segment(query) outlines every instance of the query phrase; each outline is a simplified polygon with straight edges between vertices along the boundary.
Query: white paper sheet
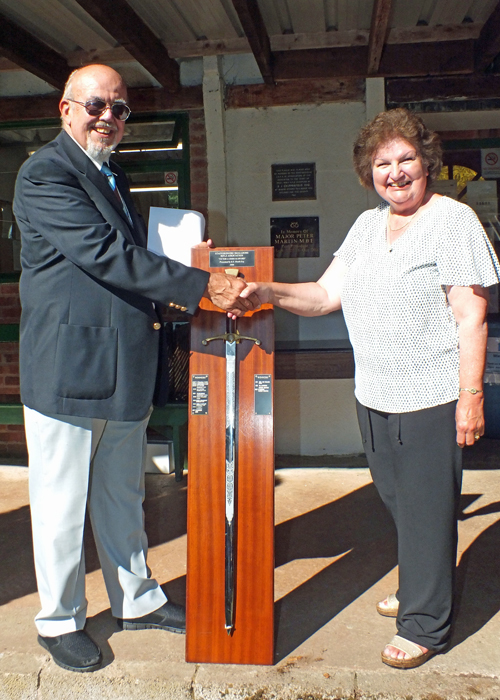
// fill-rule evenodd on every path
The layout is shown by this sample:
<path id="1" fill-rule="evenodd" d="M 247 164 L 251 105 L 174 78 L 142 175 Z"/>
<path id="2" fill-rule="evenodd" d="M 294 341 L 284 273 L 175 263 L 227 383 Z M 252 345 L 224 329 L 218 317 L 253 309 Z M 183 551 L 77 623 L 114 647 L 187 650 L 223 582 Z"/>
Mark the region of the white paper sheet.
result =
<path id="1" fill-rule="evenodd" d="M 159 255 L 163 255 L 191 267 L 191 248 L 203 241 L 205 225 L 205 220 L 202 214 L 196 211 L 157 207 L 150 207 L 148 234 L 148 249 Z"/>

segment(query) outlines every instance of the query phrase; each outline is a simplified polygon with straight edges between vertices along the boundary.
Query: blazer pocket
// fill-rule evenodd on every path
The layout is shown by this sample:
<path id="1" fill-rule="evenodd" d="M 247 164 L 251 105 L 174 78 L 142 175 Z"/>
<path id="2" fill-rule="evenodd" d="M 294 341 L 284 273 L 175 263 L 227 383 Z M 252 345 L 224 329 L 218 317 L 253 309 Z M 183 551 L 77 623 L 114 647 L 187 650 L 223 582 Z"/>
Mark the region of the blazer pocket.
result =
<path id="1" fill-rule="evenodd" d="M 57 395 L 64 398 L 84 399 L 95 400 L 108 398 L 115 392 L 117 371 L 118 328 L 96 327 L 60 324 L 58 335 L 55 362 L 55 390 Z"/>

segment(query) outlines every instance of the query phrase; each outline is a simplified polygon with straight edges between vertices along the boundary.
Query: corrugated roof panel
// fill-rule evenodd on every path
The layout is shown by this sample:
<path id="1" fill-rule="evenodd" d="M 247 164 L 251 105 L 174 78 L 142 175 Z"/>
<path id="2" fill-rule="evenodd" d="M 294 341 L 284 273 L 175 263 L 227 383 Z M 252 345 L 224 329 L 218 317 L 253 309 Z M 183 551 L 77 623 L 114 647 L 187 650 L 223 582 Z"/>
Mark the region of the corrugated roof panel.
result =
<path id="1" fill-rule="evenodd" d="M 293 33 L 292 22 L 287 2 L 287 0 L 273 0 L 275 5 L 276 11 L 279 17 L 281 29 L 281 33 Z"/>
<path id="2" fill-rule="evenodd" d="M 222 5 L 220 0 L 176 0 L 172 0 L 180 14 L 188 20 L 189 24 L 195 32 L 197 40 L 204 37 L 210 40 L 213 39 L 227 39 L 238 38 L 238 35 Z"/>
<path id="3" fill-rule="evenodd" d="M 273 0 L 258 0 L 258 4 L 268 35 L 282 34 L 282 29 L 277 11 Z"/>
<path id="4" fill-rule="evenodd" d="M 461 24 L 466 15 L 471 3 L 471 0 L 439 0 L 429 21 L 429 25 L 444 25 Z"/>
<path id="5" fill-rule="evenodd" d="M 422 9 L 424 4 L 424 0 L 412 0 L 412 2 L 408 2 L 408 0 L 395 0 L 392 19 L 391 23 L 391 27 L 415 27 L 421 17 Z"/>
<path id="6" fill-rule="evenodd" d="M 324 0 L 325 4 L 325 18 L 327 29 L 328 30 L 338 29 L 338 15 L 337 0 Z"/>
<path id="7" fill-rule="evenodd" d="M 237 13 L 231 0 L 219 0 L 225 11 L 238 37 L 244 37 L 245 35 Z"/>
<path id="8" fill-rule="evenodd" d="M 346 31 L 354 29 L 358 29 L 359 13 L 359 8 L 360 0 L 338 0 L 338 31 Z"/>
<path id="9" fill-rule="evenodd" d="M 196 34 L 190 26 L 179 12 L 174 2 L 170 0 L 127 0 L 130 5 L 156 35 L 165 42 L 185 42 L 197 40 Z"/>
<path id="10" fill-rule="evenodd" d="M 64 53 L 81 48 L 87 50 L 112 48 L 117 43 L 96 22 L 75 3 L 70 0 L 24 0 L 0 0 L 0 10 L 10 19 L 50 46 L 56 51 Z"/>
<path id="11" fill-rule="evenodd" d="M 497 5 L 499 0 L 474 0 L 471 4 L 471 6 L 468 13 L 470 17 L 474 22 L 485 23 Z"/>
<path id="12" fill-rule="evenodd" d="M 301 33 L 322 32 L 326 31 L 326 23 L 323 0 L 309 0 L 307 4 L 300 0 L 288 0 L 288 6 L 292 20 L 292 24 L 294 33 Z"/>
<path id="13" fill-rule="evenodd" d="M 439 2 L 439 0 L 425 0 L 422 4 L 422 9 L 420 15 L 419 21 L 429 24 L 431 18 L 435 9 Z"/>

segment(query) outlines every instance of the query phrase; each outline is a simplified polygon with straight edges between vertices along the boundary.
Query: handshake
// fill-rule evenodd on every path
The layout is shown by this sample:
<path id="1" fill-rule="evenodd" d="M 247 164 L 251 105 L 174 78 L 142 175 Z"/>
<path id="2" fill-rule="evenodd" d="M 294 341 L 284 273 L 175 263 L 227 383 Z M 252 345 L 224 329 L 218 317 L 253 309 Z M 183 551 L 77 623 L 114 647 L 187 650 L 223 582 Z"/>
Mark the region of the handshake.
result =
<path id="1" fill-rule="evenodd" d="M 248 285 L 242 278 L 222 273 L 211 273 L 209 279 L 205 292 L 203 296 L 211 301 L 214 305 L 227 312 L 227 315 L 234 320 L 238 317 L 242 316 L 248 311 L 256 310 L 263 302 L 256 293 L 259 288 L 258 283 L 251 283 Z M 215 247 L 211 239 L 196 245 L 197 248 L 211 248 Z M 243 296 L 239 295 L 243 292 Z"/>
<path id="2" fill-rule="evenodd" d="M 257 309 L 260 305 L 261 301 L 257 295 L 253 292 L 244 297 L 240 296 L 244 289 L 248 287 L 247 283 L 240 277 L 229 275 L 222 273 L 211 273 L 204 296 L 209 299 L 212 303 L 228 313 L 228 316 L 234 319 L 243 316 L 245 312 Z"/>

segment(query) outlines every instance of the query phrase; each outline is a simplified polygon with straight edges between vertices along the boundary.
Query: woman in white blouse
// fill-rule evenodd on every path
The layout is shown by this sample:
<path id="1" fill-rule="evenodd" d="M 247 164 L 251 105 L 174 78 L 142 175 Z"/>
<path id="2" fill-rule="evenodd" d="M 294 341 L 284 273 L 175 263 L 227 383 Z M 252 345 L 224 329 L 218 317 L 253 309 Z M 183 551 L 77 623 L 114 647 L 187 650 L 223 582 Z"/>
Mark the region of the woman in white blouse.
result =
<path id="1" fill-rule="evenodd" d="M 486 354 L 488 287 L 499 282 L 500 267 L 487 236 L 473 211 L 463 204 L 431 192 L 428 187 L 441 170 L 441 150 L 438 135 L 428 130 L 420 119 L 403 108 L 383 112 L 362 129 L 354 147 L 354 166 L 364 188 L 375 189 L 384 201 L 375 209 L 366 211 L 357 219 L 328 269 L 317 282 L 292 284 L 276 283 L 251 283 L 241 296 L 256 292 L 262 304 L 267 302 L 302 316 L 316 316 L 343 309 L 355 358 L 355 391 L 359 422 L 369 467 L 380 495 L 395 520 L 398 536 L 399 590 L 376 605 L 380 614 L 397 618 L 397 633 L 382 652 L 383 663 L 399 668 L 415 668 L 446 648 L 449 642 L 456 557 L 457 532 L 456 519 L 461 487 L 461 447 L 474 444 L 484 433 L 482 381 Z"/>

